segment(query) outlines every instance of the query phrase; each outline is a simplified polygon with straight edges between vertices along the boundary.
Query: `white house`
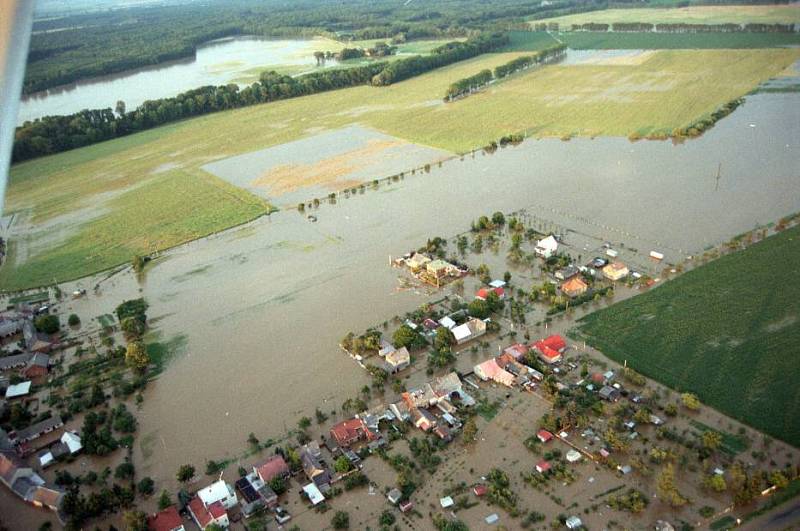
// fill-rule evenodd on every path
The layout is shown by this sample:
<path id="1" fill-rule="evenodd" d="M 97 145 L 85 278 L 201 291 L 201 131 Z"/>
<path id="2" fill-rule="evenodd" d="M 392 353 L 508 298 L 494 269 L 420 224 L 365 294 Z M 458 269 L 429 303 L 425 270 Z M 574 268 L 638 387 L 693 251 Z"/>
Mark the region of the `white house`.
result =
<path id="1" fill-rule="evenodd" d="M 457 345 L 461 345 L 486 333 L 486 323 L 479 319 L 473 318 L 463 324 L 452 328 L 451 331 L 455 339 Z"/>
<path id="2" fill-rule="evenodd" d="M 198 491 L 197 495 L 206 507 L 216 502 L 220 502 L 226 509 L 230 509 L 238 504 L 238 499 L 233 488 L 223 480 L 220 480 Z"/>
<path id="3" fill-rule="evenodd" d="M 557 251 L 558 247 L 558 243 L 554 236 L 550 235 L 548 237 L 538 241 L 536 246 L 534 250 L 536 255 L 540 256 L 544 258 L 548 258 L 554 255 Z"/>

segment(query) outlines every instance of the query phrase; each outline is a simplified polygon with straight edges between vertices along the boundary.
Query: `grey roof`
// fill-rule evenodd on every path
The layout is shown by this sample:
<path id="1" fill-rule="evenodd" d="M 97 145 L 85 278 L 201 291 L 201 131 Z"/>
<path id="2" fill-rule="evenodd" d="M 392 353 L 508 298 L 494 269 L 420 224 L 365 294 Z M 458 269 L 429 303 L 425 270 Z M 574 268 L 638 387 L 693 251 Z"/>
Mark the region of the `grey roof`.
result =
<path id="1" fill-rule="evenodd" d="M 11 369 L 24 366 L 27 364 L 32 357 L 32 353 L 24 353 L 16 355 L 0 357 L 0 371 L 10 370 Z"/>
<path id="2" fill-rule="evenodd" d="M 34 439 L 45 433 L 57 428 L 63 426 L 63 422 L 60 416 L 57 415 L 34 424 L 16 432 L 16 439 L 22 442 Z"/>
<path id="3" fill-rule="evenodd" d="M 45 367 L 45 368 L 49 367 L 50 362 L 50 358 L 47 354 L 39 353 L 35 353 L 30 359 L 27 364 L 27 367 L 31 367 L 36 366 Z"/>
<path id="4" fill-rule="evenodd" d="M 0 322 L 0 337 L 6 337 L 14 335 L 19 332 L 22 328 L 22 322 L 18 320 L 5 320 Z"/>

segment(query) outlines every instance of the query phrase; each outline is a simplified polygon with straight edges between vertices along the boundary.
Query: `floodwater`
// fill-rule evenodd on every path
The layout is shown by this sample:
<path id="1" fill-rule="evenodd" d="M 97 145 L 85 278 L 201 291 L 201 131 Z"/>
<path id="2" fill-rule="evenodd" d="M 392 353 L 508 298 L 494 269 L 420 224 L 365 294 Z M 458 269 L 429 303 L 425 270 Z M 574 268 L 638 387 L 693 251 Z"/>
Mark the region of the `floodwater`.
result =
<path id="1" fill-rule="evenodd" d="M 311 69 L 317 64 L 312 54 L 321 46 L 319 39 L 301 40 L 274 40 L 247 36 L 212 41 L 199 46 L 194 57 L 85 80 L 25 96 L 20 103 L 18 123 L 49 115 L 66 115 L 85 109 L 115 108 L 117 100 L 124 101 L 128 110 L 132 110 L 147 100 L 174 96 L 182 92 L 208 85 L 224 85 L 247 75 L 248 71 L 258 67 L 305 66 Z M 326 61 L 327 66 L 335 65 L 335 60 Z"/>
<path id="2" fill-rule="evenodd" d="M 178 465 L 192 463 L 202 470 L 205 460 L 237 455 L 247 448 L 246 438 L 251 431 L 262 440 L 283 435 L 302 415 L 313 417 L 314 408 L 338 411 L 344 399 L 355 396 L 368 379 L 337 347 L 340 337 L 404 314 L 427 300 L 423 294 L 397 290 L 397 271 L 388 266 L 390 258 L 422 245 L 428 237 L 460 234 L 479 215 L 527 208 L 532 215 L 613 242 L 657 248 L 674 261 L 800 209 L 800 94 L 771 94 L 748 97 L 747 103 L 699 139 L 675 146 L 668 142 L 630 142 L 625 139 L 541 140 L 445 163 L 427 174 L 412 176 L 319 208 L 315 224 L 291 209 L 165 253 L 149 268 L 141 285 L 127 270 L 101 283 L 101 294 L 70 302 L 68 312 L 75 311 L 85 320 L 111 311 L 121 300 L 142 295 L 150 302 L 149 316 L 165 340 L 185 335 L 185 347 L 145 395 L 135 455 L 138 473 L 171 488 Z M 95 285 L 97 278 L 66 285 L 66 290 Z"/>

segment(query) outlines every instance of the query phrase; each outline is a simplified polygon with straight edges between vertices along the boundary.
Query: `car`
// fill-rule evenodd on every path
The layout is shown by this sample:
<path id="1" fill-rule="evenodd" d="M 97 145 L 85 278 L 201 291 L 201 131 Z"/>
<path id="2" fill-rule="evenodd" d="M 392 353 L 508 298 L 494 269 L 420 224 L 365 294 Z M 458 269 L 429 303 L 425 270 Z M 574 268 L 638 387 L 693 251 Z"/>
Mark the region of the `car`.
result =
<path id="1" fill-rule="evenodd" d="M 281 524 L 281 525 L 287 522 L 292 518 L 288 511 L 283 508 L 279 506 L 274 509 L 276 523 Z"/>
<path id="2" fill-rule="evenodd" d="M 589 265 L 594 268 L 599 269 L 604 267 L 608 264 L 608 260 L 605 259 L 600 257 L 595 257 L 590 263 Z"/>

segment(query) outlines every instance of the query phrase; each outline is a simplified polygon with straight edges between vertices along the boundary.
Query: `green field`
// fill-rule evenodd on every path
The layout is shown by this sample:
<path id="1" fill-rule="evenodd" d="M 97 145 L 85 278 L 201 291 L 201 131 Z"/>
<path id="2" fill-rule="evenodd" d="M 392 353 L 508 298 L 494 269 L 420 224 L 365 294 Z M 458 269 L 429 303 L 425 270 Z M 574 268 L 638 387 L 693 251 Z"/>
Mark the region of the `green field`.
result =
<path id="1" fill-rule="evenodd" d="M 800 385 L 800 360 L 797 355 L 800 338 L 800 283 L 795 281 L 800 275 L 800 226 L 796 226 L 739 252 L 730 254 L 672 280 L 660 287 L 589 315 L 581 320 L 578 331 L 591 344 L 613 359 L 627 364 L 636 370 L 677 390 L 694 392 L 707 404 L 760 430 L 800 447 Z"/>
<path id="2" fill-rule="evenodd" d="M 764 23 L 768 24 L 779 23 L 800 23 L 800 5 L 739 5 L 717 6 L 695 6 L 676 8 L 656 8 L 612 9 L 587 12 L 540 20 L 530 21 L 531 24 L 546 22 L 557 22 L 564 29 L 568 29 L 573 24 L 595 23 L 636 22 L 657 24 L 664 23 L 719 24 L 728 23 Z"/>
<path id="3" fill-rule="evenodd" d="M 440 102 L 447 87 L 454 81 L 510 61 L 522 53 L 487 54 L 387 87 L 362 86 L 204 116 L 130 136 L 13 166 L 5 209 L 29 220 L 26 241 L 11 240 L 11 255 L 0 271 L 0 289 L 18 289 L 82 276 L 130 261 L 133 254 L 153 252 L 251 219 L 269 210 L 264 202 L 200 170 L 209 161 L 288 142 L 320 132 L 358 123 L 407 140 L 455 152 L 466 152 L 512 132 L 526 131 L 537 136 L 602 135 L 628 136 L 631 132 L 671 131 L 713 111 L 718 105 L 747 93 L 800 57 L 799 50 L 762 50 L 756 51 L 658 51 L 640 64 L 550 66 L 518 76 L 450 105 Z M 146 198 L 153 215 L 137 209 Z M 602 97 L 613 90 L 614 97 Z"/>
<path id="4" fill-rule="evenodd" d="M 558 43 L 559 41 L 547 32 L 519 31 L 509 31 L 510 43 L 504 51 L 523 51 L 527 52 L 540 50 Z"/>
<path id="5" fill-rule="evenodd" d="M 756 49 L 796 46 L 800 45 L 800 34 L 796 33 L 704 33 L 682 34 L 653 33 L 643 32 L 639 33 L 599 32 L 566 32 L 557 34 L 559 39 L 566 43 L 571 49 L 580 50 L 603 49 Z"/>

